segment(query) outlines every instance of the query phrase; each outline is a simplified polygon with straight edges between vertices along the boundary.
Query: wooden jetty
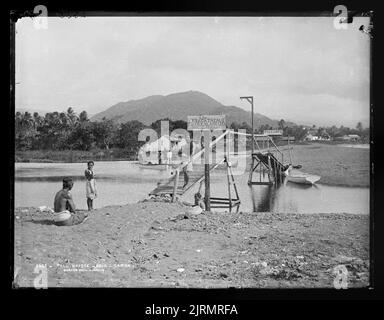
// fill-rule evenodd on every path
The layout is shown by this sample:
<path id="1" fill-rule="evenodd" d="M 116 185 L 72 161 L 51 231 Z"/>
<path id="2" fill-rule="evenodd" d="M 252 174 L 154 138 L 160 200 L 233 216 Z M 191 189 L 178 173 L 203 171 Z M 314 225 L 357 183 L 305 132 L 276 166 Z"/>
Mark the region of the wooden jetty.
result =
<path id="1" fill-rule="evenodd" d="M 182 196 L 194 186 L 205 179 L 205 164 L 195 164 L 194 161 L 201 158 L 208 148 L 204 148 L 195 154 L 187 161 L 178 166 L 174 171 L 173 176 L 169 178 L 166 182 L 159 185 L 148 194 L 151 195 L 168 195 L 172 196 L 172 201 L 174 202 L 177 196 Z M 230 134 L 236 133 L 227 129 L 225 132 L 209 144 L 208 150 L 211 150 L 221 139 L 226 139 L 227 153 L 220 159 L 216 159 L 216 161 L 209 165 L 209 171 L 211 172 L 221 165 L 226 167 L 228 190 L 228 198 L 210 197 L 211 208 L 229 208 L 230 210 L 240 204 L 240 200 L 232 170 L 230 162 L 228 161 L 229 157 L 229 144 Z M 187 166 L 192 162 L 193 171 L 188 171 L 188 178 L 189 176 L 188 184 L 182 187 L 185 184 L 183 170 Z"/>
<path id="2" fill-rule="evenodd" d="M 227 129 L 223 134 L 209 144 L 209 151 L 222 139 L 226 139 L 226 146 L 230 143 L 229 137 L 232 134 L 244 135 L 248 137 L 252 137 L 253 142 L 251 156 L 251 165 L 249 173 L 248 185 L 278 185 L 284 181 L 284 156 L 269 135 L 265 134 L 251 134 L 235 132 Z M 168 195 L 172 197 L 173 203 L 177 196 L 182 196 L 194 186 L 205 179 L 205 168 L 204 164 L 194 164 L 194 160 L 201 159 L 207 148 L 204 148 L 195 154 L 186 162 L 181 164 L 174 170 L 174 174 L 166 182 L 159 185 L 148 194 L 151 195 Z M 213 171 L 221 165 L 225 165 L 227 172 L 228 198 L 209 197 L 212 208 L 232 208 L 240 205 L 240 200 L 229 159 L 229 149 L 227 146 L 226 152 L 221 159 L 216 159 L 216 162 L 209 165 L 209 172 Z M 183 168 L 189 165 L 192 161 L 193 170 L 188 172 L 189 179 L 188 184 L 184 186 L 185 182 L 183 172 Z M 254 176 L 257 176 L 256 169 L 259 171 L 259 179 L 254 180 Z M 265 181 L 264 177 L 267 173 L 268 181 Z"/>
<path id="3" fill-rule="evenodd" d="M 254 135 L 253 140 L 258 150 L 251 153 L 252 160 L 248 182 L 249 185 L 271 185 L 275 184 L 277 185 L 282 183 L 284 179 L 284 158 L 283 154 L 276 145 L 271 137 L 267 135 Z M 259 169 L 259 177 L 258 181 L 254 181 L 253 178 L 254 173 L 257 168 Z M 264 145 L 264 148 L 260 148 L 258 141 L 260 138 Z M 268 176 L 268 182 L 263 179 L 264 178 L 265 172 Z M 280 160 L 277 158 L 280 157 Z"/>

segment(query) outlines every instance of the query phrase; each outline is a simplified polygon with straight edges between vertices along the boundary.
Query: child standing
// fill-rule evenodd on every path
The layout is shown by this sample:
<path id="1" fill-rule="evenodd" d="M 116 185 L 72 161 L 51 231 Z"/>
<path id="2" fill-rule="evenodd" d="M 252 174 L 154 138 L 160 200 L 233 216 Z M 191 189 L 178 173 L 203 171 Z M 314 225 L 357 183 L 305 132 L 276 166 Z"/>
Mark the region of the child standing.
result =
<path id="1" fill-rule="evenodd" d="M 95 175 L 93 169 L 94 165 L 94 161 L 89 161 L 87 164 L 88 168 L 85 170 L 86 184 L 86 194 L 88 210 L 93 210 L 93 200 L 97 197 L 97 193 L 95 180 L 94 177 Z"/>

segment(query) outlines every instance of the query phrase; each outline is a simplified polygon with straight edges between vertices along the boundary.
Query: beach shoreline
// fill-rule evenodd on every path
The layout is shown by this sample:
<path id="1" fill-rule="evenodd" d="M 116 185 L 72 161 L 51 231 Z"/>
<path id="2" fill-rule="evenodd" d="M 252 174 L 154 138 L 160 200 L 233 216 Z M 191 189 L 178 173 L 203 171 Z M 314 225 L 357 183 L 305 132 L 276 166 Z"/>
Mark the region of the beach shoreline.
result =
<path id="1" fill-rule="evenodd" d="M 87 222 L 71 227 L 58 227 L 51 224 L 52 218 L 50 213 L 40 211 L 36 208 L 15 208 L 14 266 L 17 271 L 13 287 L 33 287 L 36 274 L 33 269 L 38 265 L 46 266 L 48 287 L 137 287 L 194 288 L 334 288 L 335 270 L 343 265 L 347 271 L 348 287 L 367 287 L 369 283 L 369 216 L 343 213 L 325 214 L 283 214 L 267 212 L 261 213 L 223 213 L 207 212 L 197 215 L 189 214 L 189 207 L 178 203 L 167 203 L 147 201 L 140 203 L 105 207 L 92 211 Z"/>

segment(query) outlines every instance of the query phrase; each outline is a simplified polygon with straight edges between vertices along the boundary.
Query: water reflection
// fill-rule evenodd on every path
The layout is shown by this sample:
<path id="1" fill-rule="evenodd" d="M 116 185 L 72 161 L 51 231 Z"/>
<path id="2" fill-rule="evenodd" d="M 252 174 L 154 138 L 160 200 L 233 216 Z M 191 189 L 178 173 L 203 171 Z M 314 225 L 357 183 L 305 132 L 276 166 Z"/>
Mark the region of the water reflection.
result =
<path id="1" fill-rule="evenodd" d="M 264 186 L 262 191 L 260 187 L 261 186 L 257 186 L 251 185 L 250 187 L 249 185 L 250 192 L 250 196 L 252 200 L 253 213 L 254 212 L 267 212 L 272 210 L 276 195 L 276 189 L 279 187 L 273 186 Z"/>
<path id="2" fill-rule="evenodd" d="M 353 188 L 319 185 L 302 185 L 289 182 L 278 186 L 268 186 L 260 185 L 248 186 L 248 193 L 249 197 L 244 197 L 244 190 L 241 194 L 241 211 L 264 212 L 297 213 L 334 213 L 341 212 L 363 214 L 369 214 L 369 188 Z"/>

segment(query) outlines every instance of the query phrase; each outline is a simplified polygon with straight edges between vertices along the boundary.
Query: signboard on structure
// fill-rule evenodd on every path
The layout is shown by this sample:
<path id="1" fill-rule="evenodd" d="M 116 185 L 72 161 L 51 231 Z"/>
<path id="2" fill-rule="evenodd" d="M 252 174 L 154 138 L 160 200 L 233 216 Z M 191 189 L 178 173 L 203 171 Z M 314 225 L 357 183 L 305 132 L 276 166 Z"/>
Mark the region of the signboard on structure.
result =
<path id="1" fill-rule="evenodd" d="M 264 135 L 275 136 L 279 136 L 283 135 L 283 130 L 264 130 Z"/>
<path id="2" fill-rule="evenodd" d="M 188 121 L 187 130 L 225 130 L 226 128 L 226 116 L 224 115 L 202 115 L 198 116 L 188 116 Z"/>
<path id="3" fill-rule="evenodd" d="M 295 137 L 293 136 L 284 136 L 286 137 L 281 137 L 281 139 L 279 140 L 286 141 L 295 141 Z"/>

